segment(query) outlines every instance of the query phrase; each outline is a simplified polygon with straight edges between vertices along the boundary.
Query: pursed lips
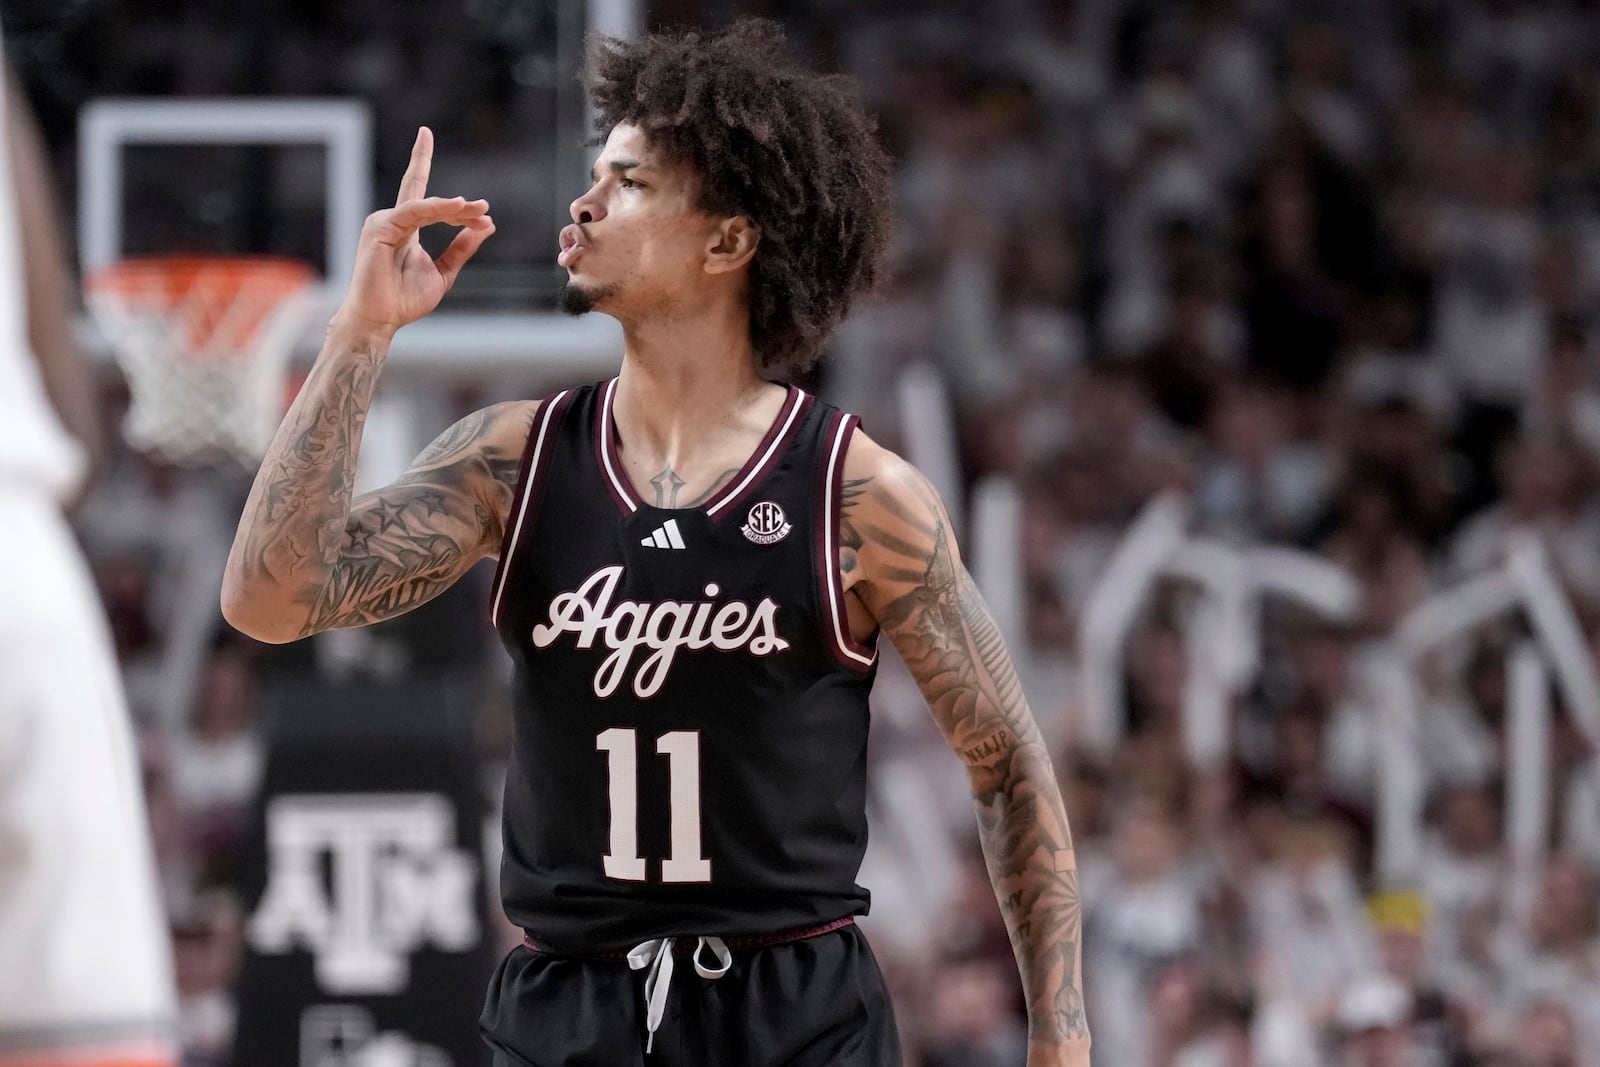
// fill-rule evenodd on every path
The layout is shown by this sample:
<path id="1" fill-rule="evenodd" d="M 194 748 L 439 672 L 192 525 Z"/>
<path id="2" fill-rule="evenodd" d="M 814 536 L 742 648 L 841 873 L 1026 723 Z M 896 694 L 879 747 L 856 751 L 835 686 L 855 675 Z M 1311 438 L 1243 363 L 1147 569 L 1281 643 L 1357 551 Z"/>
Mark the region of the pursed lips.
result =
<path id="1" fill-rule="evenodd" d="M 559 237 L 560 249 L 557 261 L 559 265 L 564 267 L 569 266 L 586 247 L 587 239 L 580 226 L 575 223 L 562 228 Z"/>

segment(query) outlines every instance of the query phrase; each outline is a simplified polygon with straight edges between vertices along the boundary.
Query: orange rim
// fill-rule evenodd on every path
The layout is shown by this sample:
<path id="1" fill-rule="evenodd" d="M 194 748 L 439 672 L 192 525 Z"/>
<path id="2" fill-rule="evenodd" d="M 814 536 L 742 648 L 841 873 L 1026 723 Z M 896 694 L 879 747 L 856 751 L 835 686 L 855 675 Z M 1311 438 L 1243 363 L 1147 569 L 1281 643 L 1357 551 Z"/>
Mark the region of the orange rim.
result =
<path id="1" fill-rule="evenodd" d="M 164 292 L 173 304 L 186 295 L 201 281 L 220 295 L 249 288 L 267 298 L 287 296 L 309 285 L 315 276 L 311 266 L 301 261 L 278 257 L 231 257 L 173 256 L 129 258 L 101 267 L 88 278 L 87 286 L 94 292 L 111 292 L 148 299 Z"/>
<path id="2" fill-rule="evenodd" d="M 0 1055 L 0 1067 L 176 1067 L 176 1057 L 168 1054 L 159 1042 L 152 1041 L 88 1043 Z"/>
<path id="3" fill-rule="evenodd" d="M 147 318 L 181 318 L 173 337 L 186 359 L 238 358 L 251 352 L 256 333 L 269 315 L 287 299 L 309 287 L 316 275 L 310 265 L 297 260 L 275 257 L 164 256 L 131 258 L 112 263 L 90 274 L 85 289 L 97 301 L 121 313 Z"/>

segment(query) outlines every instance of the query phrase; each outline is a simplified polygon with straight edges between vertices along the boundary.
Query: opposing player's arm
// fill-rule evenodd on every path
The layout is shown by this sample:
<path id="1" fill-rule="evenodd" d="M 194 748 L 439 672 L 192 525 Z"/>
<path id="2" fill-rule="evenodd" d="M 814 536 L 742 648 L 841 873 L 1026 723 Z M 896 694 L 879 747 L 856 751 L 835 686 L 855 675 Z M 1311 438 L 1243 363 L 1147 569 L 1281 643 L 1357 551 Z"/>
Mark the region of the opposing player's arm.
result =
<path id="1" fill-rule="evenodd" d="M 6 152 L 9 157 L 17 218 L 25 221 L 18 229 L 27 302 L 26 314 L 28 338 L 39 367 L 43 387 L 63 425 L 78 440 L 91 460 L 91 472 L 99 474 L 104 460 L 104 436 L 93 367 L 76 341 L 72 324 L 73 283 L 67 262 L 59 204 L 48 155 L 22 88 L 8 68 L 4 75 Z"/>
<path id="2" fill-rule="evenodd" d="M 317 457 L 342 435 L 327 424 L 352 415 L 337 406 L 308 415 L 302 431 L 268 457 L 243 515 L 224 576 L 223 611 L 231 625 L 263 641 L 282 642 L 327 630 L 368 624 L 409 611 L 443 592 L 481 558 L 498 554 L 517 476 L 521 452 L 538 403 L 510 402 L 474 412 L 439 435 L 394 483 L 354 499 L 336 523 L 330 516 L 340 500 L 349 500 L 354 458 L 331 475 L 308 479 L 297 475 L 322 466 Z"/>
<path id="3" fill-rule="evenodd" d="M 1081 993 L 1081 922 L 1075 854 L 1050 758 L 994 619 L 961 561 L 945 509 L 931 485 L 911 465 L 857 433 L 846 460 L 844 501 L 841 517 L 841 567 L 851 591 L 894 644 L 916 680 L 946 741 L 965 763 L 989 871 L 1021 971 L 1028 1005 L 1031 1067 L 1049 1064 L 1088 1065 L 1089 1035 Z"/>

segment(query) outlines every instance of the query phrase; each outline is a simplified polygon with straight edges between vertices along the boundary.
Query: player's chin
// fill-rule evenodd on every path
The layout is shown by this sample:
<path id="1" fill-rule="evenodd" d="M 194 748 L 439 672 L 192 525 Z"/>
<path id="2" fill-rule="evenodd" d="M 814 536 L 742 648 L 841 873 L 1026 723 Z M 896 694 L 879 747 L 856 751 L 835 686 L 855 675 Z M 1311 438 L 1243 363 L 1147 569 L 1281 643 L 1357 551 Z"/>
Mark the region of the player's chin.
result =
<path id="1" fill-rule="evenodd" d="M 569 275 L 567 281 L 563 283 L 557 295 L 557 307 L 564 313 L 575 316 L 582 315 L 598 309 L 603 301 L 610 293 L 609 287 L 599 286 L 581 281 L 574 275 Z"/>

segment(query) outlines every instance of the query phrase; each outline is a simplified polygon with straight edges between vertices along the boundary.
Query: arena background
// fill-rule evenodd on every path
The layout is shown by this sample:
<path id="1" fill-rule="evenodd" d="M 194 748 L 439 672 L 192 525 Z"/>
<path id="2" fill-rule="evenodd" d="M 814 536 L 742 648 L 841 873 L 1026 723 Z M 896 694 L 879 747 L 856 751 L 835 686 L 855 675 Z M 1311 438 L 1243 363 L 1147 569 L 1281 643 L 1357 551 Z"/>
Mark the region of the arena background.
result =
<path id="1" fill-rule="evenodd" d="M 432 190 L 489 198 L 499 227 L 437 314 L 401 333 L 368 432 L 364 482 L 387 481 L 436 432 L 471 407 L 608 376 L 620 355 L 614 328 L 552 316 L 555 234 L 590 162 L 578 74 L 584 34 L 766 14 L 786 25 L 795 52 L 857 78 L 899 166 L 893 281 L 845 325 L 813 385 L 923 467 L 945 492 L 1056 756 L 1083 868 L 1085 987 L 1098 1065 L 1160 1067 L 1597 1066 L 1600 1053 L 1600 382 L 1595 355 L 1600 258 L 1600 3 L 1550 0 L 1105 0 L 668 2 L 497 0 L 7 0 L 6 47 L 46 134 L 85 271 L 121 254 L 274 252 L 337 268 L 366 209 L 391 199 L 418 123 L 437 132 Z M 274 649 L 231 633 L 216 610 L 220 571 L 250 471 L 164 465 L 120 445 L 76 520 L 103 594 L 131 697 L 181 985 L 186 1066 L 430 1067 L 484 1063 L 472 1027 L 488 967 L 516 938 L 494 904 L 495 812 L 509 729 L 504 658 L 486 623 L 484 570 L 413 617 Z M 976 843 L 965 783 L 902 670 L 887 662 L 875 692 L 867 928 L 895 992 L 910 1064 L 1022 1065 L 1025 1035 L 1014 968 Z M 122 137 L 113 100 L 190 101 L 276 101 L 292 123 L 312 97 L 360 117 L 326 143 L 211 145 Z M 87 315 L 81 329 L 114 414 L 128 393 L 104 335 Z M 122 181 L 84 166 L 83 129 L 96 112 Z M 296 359 L 312 356 L 326 308 L 310 317 Z"/>

